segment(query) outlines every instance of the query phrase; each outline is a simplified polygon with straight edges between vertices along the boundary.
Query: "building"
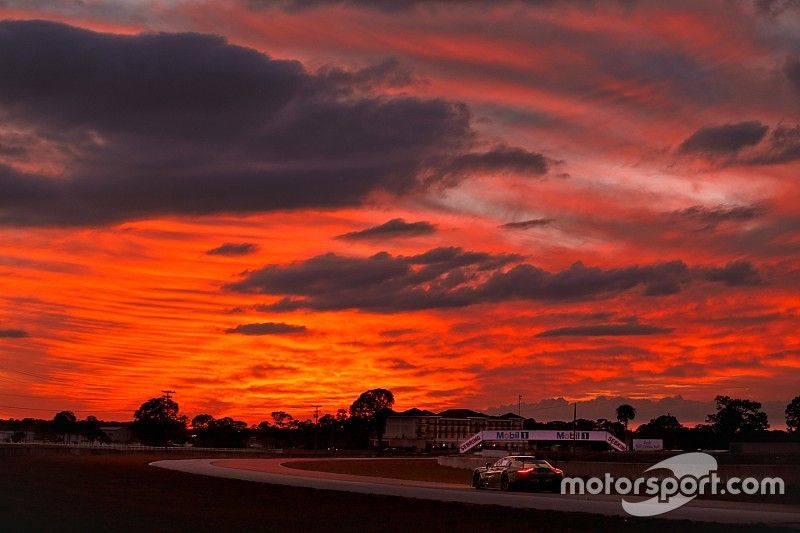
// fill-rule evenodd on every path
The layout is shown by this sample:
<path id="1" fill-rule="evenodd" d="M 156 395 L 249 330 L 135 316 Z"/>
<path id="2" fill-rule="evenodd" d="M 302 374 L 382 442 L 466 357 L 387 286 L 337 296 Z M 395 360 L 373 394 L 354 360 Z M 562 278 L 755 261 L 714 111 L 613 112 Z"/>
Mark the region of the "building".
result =
<path id="1" fill-rule="evenodd" d="M 0 430 L 0 443 L 20 443 L 33 442 L 35 439 L 35 435 L 34 431 L 26 430 Z"/>
<path id="2" fill-rule="evenodd" d="M 126 444 L 131 442 L 133 438 L 132 432 L 128 427 L 118 426 L 101 426 L 100 429 L 109 439 L 110 443 L 117 444 Z"/>
<path id="3" fill-rule="evenodd" d="M 456 449 L 462 441 L 481 431 L 492 430 L 518 430 L 523 428 L 523 418 L 511 413 L 500 416 L 492 416 L 467 409 L 450 409 L 437 414 L 429 411 L 414 408 L 387 417 L 384 435 L 384 445 L 394 448 L 413 448 L 417 450 L 446 449 Z"/>

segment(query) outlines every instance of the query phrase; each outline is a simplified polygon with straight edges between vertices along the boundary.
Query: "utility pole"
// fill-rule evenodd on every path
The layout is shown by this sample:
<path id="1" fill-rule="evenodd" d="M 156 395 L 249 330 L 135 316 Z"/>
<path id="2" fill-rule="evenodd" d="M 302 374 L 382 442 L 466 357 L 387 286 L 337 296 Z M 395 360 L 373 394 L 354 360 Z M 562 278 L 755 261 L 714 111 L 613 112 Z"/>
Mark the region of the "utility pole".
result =
<path id="1" fill-rule="evenodd" d="M 314 450 L 316 453 L 318 446 L 318 429 L 319 411 L 320 405 L 314 405 L 314 443 Z"/>
<path id="2" fill-rule="evenodd" d="M 575 452 L 575 443 L 577 435 L 577 402 L 574 402 L 573 407 L 574 408 L 573 413 L 573 426 L 572 431 L 573 435 L 572 454 L 574 458 Z"/>
<path id="3" fill-rule="evenodd" d="M 521 402 L 523 397 L 521 393 L 518 396 L 518 416 L 522 419 L 521 414 Z M 525 420 L 520 420 L 520 424 L 519 428 L 522 429 L 524 428 L 524 421 Z M 527 447 L 528 445 L 526 442 L 525 446 Z"/>
<path id="4" fill-rule="evenodd" d="M 171 400 L 172 395 L 176 393 L 176 391 L 172 390 L 162 390 L 163 397 L 169 400 L 170 398 Z"/>

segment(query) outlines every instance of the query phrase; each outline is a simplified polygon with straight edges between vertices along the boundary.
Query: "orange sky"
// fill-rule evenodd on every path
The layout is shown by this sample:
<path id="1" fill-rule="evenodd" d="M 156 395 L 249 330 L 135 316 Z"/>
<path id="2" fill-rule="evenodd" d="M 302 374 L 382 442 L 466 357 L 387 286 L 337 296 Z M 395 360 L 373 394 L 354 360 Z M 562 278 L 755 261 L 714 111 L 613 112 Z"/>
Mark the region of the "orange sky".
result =
<path id="1" fill-rule="evenodd" d="M 259 422 L 278 409 L 306 418 L 317 404 L 327 413 L 348 405 L 365 389 L 383 386 L 395 392 L 398 408 L 488 407 L 552 397 L 586 399 L 601 395 L 655 398 L 676 395 L 705 401 L 718 394 L 782 401 L 800 394 L 800 339 L 797 334 L 800 236 L 800 13 L 760 11 L 748 2 L 694 3 L 536 7 L 512 1 L 486 6 L 411 5 L 391 8 L 344 2 L 326 6 L 281 4 L 258 8 L 246 1 L 152 2 L 6 3 L 0 19 L 42 19 L 130 39 L 77 48 L 90 34 L 65 34 L 63 44 L 80 50 L 63 70 L 51 41 L 59 26 L 0 28 L 2 43 L 19 42 L 20 61 L 42 61 L 29 79 L 7 80 L 24 63 L 0 62 L 0 244 L 0 417 L 49 416 L 64 408 L 109 419 L 127 419 L 142 401 L 169 388 L 188 415 L 204 412 Z M 215 33 L 228 39 L 211 53 L 198 52 L 198 95 L 235 88 L 221 119 L 202 97 L 157 101 L 162 73 L 140 75 L 116 55 L 147 48 L 158 61 L 181 61 L 181 49 L 136 36 L 141 32 Z M 297 60 L 293 80 L 306 80 L 313 98 L 298 90 L 281 113 L 319 106 L 340 118 L 314 122 L 312 112 L 297 137 L 284 118 L 237 133 L 242 122 L 258 122 L 277 81 L 257 88 L 259 62 L 231 51 L 234 45 L 249 47 L 273 59 Z M 105 75 L 116 70 L 155 94 L 104 100 Z M 450 247 L 487 254 L 480 260 L 459 256 L 426 279 L 425 252 Z M 395 220 L 428 223 L 426 231 L 377 232 L 374 238 L 336 238 Z M 251 244 L 243 255 L 207 253 L 225 244 Z M 111 58 L 98 74 L 81 61 L 105 53 Z M 172 129 L 170 105 L 182 108 L 177 120 L 200 126 Z M 236 327 L 267 323 L 253 336 Z M 261 188 L 272 178 L 288 191 Z M 341 170 L 319 179 L 332 160 Z M 382 182 L 361 186 L 383 171 Z M 294 305 L 269 308 L 287 297 Z M 298 178 L 281 178 L 301 166 Z M 444 104 L 454 115 L 436 115 Z"/>

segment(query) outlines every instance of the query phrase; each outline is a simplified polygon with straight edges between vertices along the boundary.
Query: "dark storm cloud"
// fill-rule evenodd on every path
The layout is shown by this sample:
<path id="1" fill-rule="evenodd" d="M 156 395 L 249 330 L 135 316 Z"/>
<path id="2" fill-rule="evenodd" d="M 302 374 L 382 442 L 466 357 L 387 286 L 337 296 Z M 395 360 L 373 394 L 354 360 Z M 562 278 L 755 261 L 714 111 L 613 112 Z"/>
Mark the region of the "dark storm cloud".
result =
<path id="1" fill-rule="evenodd" d="M 377 87 L 402 87 L 410 85 L 418 81 L 415 77 L 411 68 L 404 66 L 395 58 L 390 58 L 377 64 L 354 71 L 343 70 L 337 67 L 324 67 L 317 71 L 316 76 L 326 83 L 340 86 L 348 92 L 354 89 L 369 89 Z"/>
<path id="2" fill-rule="evenodd" d="M 662 296 L 680 292 L 684 286 L 697 281 L 719 282 L 730 286 L 755 284 L 761 278 L 751 264 L 742 262 L 731 263 L 724 267 L 691 268 L 681 261 L 612 269 L 603 269 L 576 263 L 561 271 L 552 273 L 521 261 L 519 256 L 467 252 L 459 248 L 438 248 L 415 256 L 395 256 L 382 252 L 366 258 L 345 257 L 330 253 L 287 265 L 271 265 L 255 271 L 245 272 L 241 281 L 229 284 L 224 288 L 234 292 L 275 295 L 284 297 L 275 303 L 262 306 L 265 311 L 275 312 L 302 309 L 324 310 L 357 309 L 380 312 L 462 307 L 480 303 L 522 300 L 555 302 L 610 298 L 639 287 L 646 296 Z"/>
<path id="3" fill-rule="evenodd" d="M 321 7 L 328 7 L 340 5 L 369 9 L 390 13 L 406 11 L 419 6 L 424 6 L 432 9 L 453 7 L 453 0 L 241 0 L 246 5 L 255 10 L 265 9 L 271 7 L 278 7 L 287 11 L 299 11 Z M 461 0 L 457 3 L 462 7 L 476 7 L 481 10 L 494 5 L 518 4 L 530 7 L 547 7 L 558 3 L 558 0 L 493 0 L 489 2 L 482 0 Z M 587 0 L 580 2 L 570 2 L 569 6 L 590 7 L 595 5 L 595 0 Z M 630 0 L 618 0 L 623 5 L 630 5 Z"/>
<path id="4" fill-rule="evenodd" d="M 791 127 L 787 126 L 778 126 L 773 129 L 767 140 L 760 145 L 757 153 L 740 162 L 745 164 L 760 165 L 768 165 L 781 164 L 793 161 L 800 160 L 800 126 L 795 126 Z"/>
<path id="5" fill-rule="evenodd" d="M 575 263 L 568 268 L 556 273 L 550 273 L 531 265 L 525 264 L 519 265 L 506 272 L 497 272 L 487 282 L 483 289 L 486 297 L 495 300 L 503 300 L 517 298 L 551 300 L 570 300 L 605 297 L 620 293 L 641 285 L 648 296 L 660 296 L 679 292 L 682 286 L 691 280 L 689 268 L 680 260 L 645 266 L 636 266 L 605 270 L 595 267 L 587 267 L 581 262 Z"/>
<path id="6" fill-rule="evenodd" d="M 287 266 L 272 265 L 246 274 L 242 281 L 228 285 L 226 289 L 237 292 L 286 295 L 284 299 L 272 305 L 265 306 L 264 310 L 285 311 L 302 308 L 329 309 L 359 308 L 389 311 L 403 309 L 408 310 L 441 307 L 459 307 L 471 303 L 471 294 L 461 287 L 513 261 L 519 261 L 520 256 L 512 255 L 468 252 L 458 248 L 437 248 L 415 256 L 392 256 L 384 251 L 367 258 L 344 257 L 329 253 Z"/>
<path id="7" fill-rule="evenodd" d="M 253 253 L 258 249 L 257 245 L 250 243 L 225 243 L 221 245 L 206 251 L 206 255 L 240 256 Z"/>
<path id="8" fill-rule="evenodd" d="M 696 131 L 679 146 L 679 152 L 686 154 L 694 153 L 717 154 L 730 154 L 735 153 L 745 147 L 758 144 L 765 136 L 769 128 L 756 120 L 730 124 L 704 126 Z"/>
<path id="9" fill-rule="evenodd" d="M 11 167 L 0 167 L 0 223 L 15 225 L 100 224 L 167 214 L 199 214 L 356 205 L 377 190 L 399 195 L 424 188 L 443 178 L 449 182 L 486 170 L 542 173 L 547 167 L 542 155 L 504 146 L 487 152 L 470 153 L 477 140 L 465 105 L 438 99 L 355 95 L 342 89 L 349 80 L 331 74 L 311 75 L 296 61 L 274 60 L 252 49 L 231 45 L 221 36 L 155 33 L 130 36 L 98 33 L 45 21 L 2 21 L 0 27 L 0 105 L 5 125 L 29 131 L 70 157 L 59 178 L 21 173 Z M 357 86 L 370 79 L 397 80 L 397 66 L 389 63 L 362 72 L 349 82 Z"/>
<path id="10" fill-rule="evenodd" d="M 12 145 L 0 144 L 0 156 L 11 156 L 18 157 L 23 155 L 27 153 L 25 147 Z"/>
<path id="11" fill-rule="evenodd" d="M 421 4 L 426 4 L 430 5 L 438 3 L 437 1 L 427 0 L 241 0 L 247 5 L 256 10 L 273 7 L 278 7 L 288 11 L 299 11 L 321 7 L 328 7 L 338 5 L 347 5 L 388 12 L 397 12 L 407 10 Z"/>
<path id="12" fill-rule="evenodd" d="M 25 330 L 19 329 L 0 329 L 0 338 L 23 338 L 28 336 L 28 334 Z"/>
<path id="13" fill-rule="evenodd" d="M 500 226 L 498 226 L 502 229 L 527 229 L 544 226 L 552 224 L 556 220 L 547 218 L 542 218 L 540 219 L 534 219 L 523 221 L 507 223 Z"/>
<path id="14" fill-rule="evenodd" d="M 769 127 L 757 121 L 719 126 L 709 126 L 700 129 L 682 143 L 678 151 L 684 154 L 697 153 L 712 159 L 721 158 L 724 165 L 775 165 L 800 160 L 800 125 L 776 125 L 769 132 Z M 739 152 L 747 146 L 751 149 Z"/>
<path id="15" fill-rule="evenodd" d="M 721 282 L 728 286 L 751 286 L 760 285 L 764 283 L 757 269 L 748 261 L 734 261 L 729 263 L 724 267 L 709 267 L 697 269 L 701 276 L 710 281 Z"/>
<path id="16" fill-rule="evenodd" d="M 788 59 L 785 65 L 784 71 L 787 78 L 794 88 L 800 93 L 800 56 L 793 56 Z"/>
<path id="17" fill-rule="evenodd" d="M 395 218 L 383 224 L 358 231 L 344 234 L 337 237 L 338 239 L 353 240 L 362 240 L 383 239 L 397 237 L 426 235 L 435 233 L 436 229 L 434 225 L 426 221 L 422 221 L 410 223 L 400 218 Z"/>
<path id="18" fill-rule="evenodd" d="M 587 336 L 591 337 L 600 336 L 624 336 L 653 335 L 670 332 L 670 328 L 636 324 L 602 324 L 600 325 L 578 326 L 557 328 L 544 331 L 535 336 L 540 337 L 581 336 Z"/>
<path id="19" fill-rule="evenodd" d="M 410 370 L 418 368 L 418 366 L 411 363 L 404 359 L 400 358 L 386 358 L 380 360 L 384 367 L 393 370 Z"/>
<path id="20" fill-rule="evenodd" d="M 758 13 L 762 15 L 773 17 L 780 15 L 788 11 L 795 11 L 800 9 L 800 0 L 754 0 L 754 4 Z"/>
<path id="21" fill-rule="evenodd" d="M 516 174 L 540 176 L 548 172 L 550 165 L 547 159 L 542 154 L 534 153 L 518 147 L 499 146 L 485 152 L 465 154 L 454 159 L 442 169 L 449 174 L 461 175 L 465 173 L 481 173 L 508 172 Z"/>
<path id="22" fill-rule="evenodd" d="M 695 205 L 681 210 L 677 210 L 671 213 L 672 217 L 677 220 L 684 220 L 692 222 L 696 222 L 703 225 L 703 229 L 713 229 L 725 222 L 745 222 L 761 216 L 767 211 L 763 206 L 753 205 L 720 205 L 713 207 L 707 207 L 699 205 Z"/>
<path id="23" fill-rule="evenodd" d="M 282 323 L 258 323 L 239 325 L 234 328 L 226 329 L 224 333 L 231 334 L 238 334 L 254 336 L 293 334 L 306 332 L 306 327 L 301 325 L 297 325 Z"/>

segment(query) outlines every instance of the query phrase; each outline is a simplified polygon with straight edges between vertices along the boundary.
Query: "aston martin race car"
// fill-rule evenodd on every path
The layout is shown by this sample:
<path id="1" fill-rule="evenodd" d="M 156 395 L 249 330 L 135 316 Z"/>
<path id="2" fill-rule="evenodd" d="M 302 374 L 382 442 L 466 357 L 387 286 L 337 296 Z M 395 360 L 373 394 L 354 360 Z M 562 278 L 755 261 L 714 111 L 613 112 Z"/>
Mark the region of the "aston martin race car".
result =
<path id="1" fill-rule="evenodd" d="M 522 488 L 559 490 L 564 474 L 562 470 L 556 468 L 546 461 L 538 459 L 532 456 L 508 456 L 497 460 L 494 464 L 488 463 L 483 467 L 476 468 L 473 473 L 472 484 L 476 489 L 495 488 L 506 491 Z"/>

